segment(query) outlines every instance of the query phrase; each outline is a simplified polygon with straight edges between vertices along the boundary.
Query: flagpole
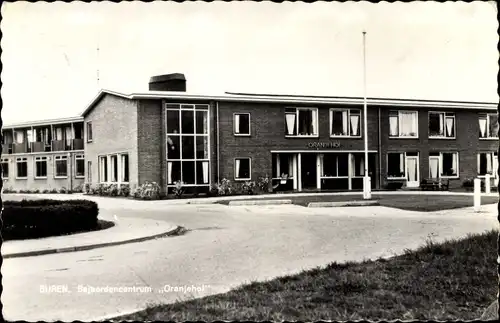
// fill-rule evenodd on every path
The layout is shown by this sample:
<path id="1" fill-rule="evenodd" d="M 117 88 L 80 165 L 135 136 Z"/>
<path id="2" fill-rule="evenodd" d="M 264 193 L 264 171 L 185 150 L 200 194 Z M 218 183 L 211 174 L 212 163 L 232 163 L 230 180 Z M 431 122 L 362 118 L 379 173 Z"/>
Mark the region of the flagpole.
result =
<path id="1" fill-rule="evenodd" d="M 364 143 L 364 170 L 363 193 L 363 199 L 371 199 L 371 183 L 370 178 L 368 172 L 368 142 L 367 119 L 367 108 L 366 85 L 366 31 L 363 31 L 363 80 L 364 86 L 363 84 L 364 98 Z"/>

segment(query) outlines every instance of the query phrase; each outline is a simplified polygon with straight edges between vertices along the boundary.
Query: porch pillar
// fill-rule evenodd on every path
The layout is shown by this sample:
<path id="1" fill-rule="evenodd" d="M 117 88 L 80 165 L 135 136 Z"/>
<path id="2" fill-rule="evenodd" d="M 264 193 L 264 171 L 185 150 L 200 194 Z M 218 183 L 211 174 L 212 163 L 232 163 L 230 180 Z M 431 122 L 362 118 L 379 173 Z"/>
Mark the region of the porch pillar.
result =
<path id="1" fill-rule="evenodd" d="M 293 155 L 292 161 L 293 181 L 293 189 L 296 190 L 298 189 L 298 182 L 297 159 L 297 155 Z"/>
<path id="2" fill-rule="evenodd" d="M 298 191 L 302 191 L 301 171 L 301 153 L 298 153 L 297 160 L 298 168 L 297 172 L 298 182 Z"/>
<path id="3" fill-rule="evenodd" d="M 316 168 L 317 177 L 317 189 L 321 189 L 321 154 L 318 154 L 316 155 L 317 159 L 316 163 L 317 169 Z"/>
<path id="4" fill-rule="evenodd" d="M 348 190 L 352 190 L 352 174 L 352 154 L 350 153 L 348 153 Z"/>

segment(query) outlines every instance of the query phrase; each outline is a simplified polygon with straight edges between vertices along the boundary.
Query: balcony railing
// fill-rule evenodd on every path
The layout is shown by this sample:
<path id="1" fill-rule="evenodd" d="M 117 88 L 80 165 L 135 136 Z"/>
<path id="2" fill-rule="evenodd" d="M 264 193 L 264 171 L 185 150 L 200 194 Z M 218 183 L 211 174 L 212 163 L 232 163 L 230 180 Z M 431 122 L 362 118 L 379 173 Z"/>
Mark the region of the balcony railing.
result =
<path id="1" fill-rule="evenodd" d="M 73 139 L 73 145 L 72 149 L 75 150 L 83 150 L 84 148 L 84 143 L 83 139 Z"/>
<path id="2" fill-rule="evenodd" d="M 52 151 L 62 151 L 66 150 L 66 144 L 65 140 L 53 140 L 52 143 Z"/>
<path id="3" fill-rule="evenodd" d="M 32 148 L 31 152 L 45 152 L 45 143 L 43 142 L 32 142 L 31 144 Z"/>
<path id="4" fill-rule="evenodd" d="M 2 152 L 3 156 L 5 154 L 11 154 L 12 152 L 12 144 L 3 144 L 2 147 Z"/>
<path id="5" fill-rule="evenodd" d="M 28 151 L 28 147 L 27 143 L 14 143 L 13 146 L 12 153 L 16 154 L 19 153 L 27 153 Z"/>

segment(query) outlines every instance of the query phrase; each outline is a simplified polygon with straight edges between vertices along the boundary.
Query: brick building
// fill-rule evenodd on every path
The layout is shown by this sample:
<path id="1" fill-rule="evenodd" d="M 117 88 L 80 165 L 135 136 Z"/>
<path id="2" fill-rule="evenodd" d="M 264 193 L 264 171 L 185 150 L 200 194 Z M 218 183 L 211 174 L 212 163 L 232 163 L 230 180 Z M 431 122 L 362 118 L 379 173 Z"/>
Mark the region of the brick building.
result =
<path id="1" fill-rule="evenodd" d="M 102 90 L 83 112 L 84 134 L 85 181 L 93 184 L 104 183 L 129 183 L 133 189 L 146 181 L 156 181 L 167 191 L 178 179 L 188 187 L 202 192 L 225 177 L 234 182 L 255 181 L 268 175 L 276 189 L 301 191 L 323 189 L 355 190 L 362 189 L 362 179 L 364 175 L 363 98 L 265 95 L 237 93 L 227 93 L 221 96 L 199 95 L 186 92 L 186 79 L 181 73 L 151 77 L 148 92 L 125 94 L 106 90 Z M 407 187 L 417 187 L 423 178 L 449 178 L 451 187 L 461 186 L 464 180 L 490 173 L 496 178 L 498 141 L 497 104 L 491 103 L 412 100 L 369 98 L 367 120 L 369 168 L 373 188 L 382 188 L 390 182 L 401 181 Z"/>

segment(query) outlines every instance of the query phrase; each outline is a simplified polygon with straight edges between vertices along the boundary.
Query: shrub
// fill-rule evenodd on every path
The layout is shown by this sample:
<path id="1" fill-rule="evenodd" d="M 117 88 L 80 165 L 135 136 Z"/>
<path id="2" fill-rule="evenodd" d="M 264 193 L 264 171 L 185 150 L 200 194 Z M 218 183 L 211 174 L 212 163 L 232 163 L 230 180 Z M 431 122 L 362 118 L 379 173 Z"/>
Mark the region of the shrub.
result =
<path id="1" fill-rule="evenodd" d="M 220 183 L 215 184 L 212 189 L 214 192 L 216 196 L 227 196 L 232 194 L 234 190 L 234 189 L 231 184 L 231 181 L 227 179 L 223 178 Z"/>
<path id="2" fill-rule="evenodd" d="M 41 192 L 44 194 L 47 194 L 51 192 L 47 189 L 45 189 Z"/>
<path id="3" fill-rule="evenodd" d="M 107 188 L 107 195 L 110 196 L 114 197 L 118 196 L 119 192 L 119 189 L 117 184 L 110 184 Z"/>
<path id="4" fill-rule="evenodd" d="M 57 194 L 58 193 L 57 188 L 56 190 L 55 188 L 51 190 L 50 193 L 53 194 Z"/>
<path id="5" fill-rule="evenodd" d="M 146 182 L 137 188 L 134 193 L 133 197 L 137 199 L 148 200 L 156 200 L 161 198 L 160 192 L 161 190 L 160 186 L 155 182 L 150 182 L 146 181 Z"/>
<path id="6" fill-rule="evenodd" d="M 59 193 L 62 194 L 66 194 L 67 193 L 67 189 L 64 187 L 63 187 L 59 189 Z"/>
<path id="7" fill-rule="evenodd" d="M 185 190 L 184 183 L 181 181 L 175 181 L 174 183 L 173 192 L 176 198 L 181 198 Z"/>
<path id="8" fill-rule="evenodd" d="M 256 187 L 256 183 L 253 181 L 247 181 L 243 183 L 241 187 L 242 193 L 242 194 L 249 195 L 253 195 L 255 191 Z"/>
<path id="9" fill-rule="evenodd" d="M 269 186 L 270 180 L 267 174 L 266 175 L 265 177 L 259 177 L 257 184 L 258 188 L 263 192 L 269 192 Z"/>
<path id="10" fill-rule="evenodd" d="M 3 221 L 2 235 L 5 240 L 16 239 L 38 238 L 72 233 L 96 229 L 98 225 L 98 208 L 97 204 L 91 201 L 83 200 L 68 200 L 62 201 L 56 200 L 43 199 L 39 200 L 5 201 L 2 217 Z"/>
<path id="11" fill-rule="evenodd" d="M 40 190 L 39 189 L 35 189 L 35 191 L 34 189 L 32 193 L 37 194 L 41 193 L 40 192 Z"/>
<path id="12" fill-rule="evenodd" d="M 72 189 L 72 192 L 78 193 L 82 193 L 83 191 L 84 185 L 82 184 L 80 184 L 78 185 Z"/>
<path id="13" fill-rule="evenodd" d="M 463 181 L 462 186 L 463 187 L 469 189 L 473 189 L 474 187 L 474 178 L 467 178 Z M 481 184 L 481 189 L 484 189 L 485 187 L 485 183 L 482 179 Z"/>
<path id="14" fill-rule="evenodd" d="M 130 185 L 128 184 L 121 184 L 119 188 L 119 196 L 121 196 L 128 197 L 130 194 Z"/>
<path id="15" fill-rule="evenodd" d="M 12 193 L 16 193 L 16 190 L 14 190 L 10 187 L 11 188 L 3 188 L 2 192 L 6 194 Z"/>
<path id="16" fill-rule="evenodd" d="M 90 183 L 85 183 L 83 187 L 83 190 L 85 194 L 91 194 L 91 192 L 92 188 Z"/>

